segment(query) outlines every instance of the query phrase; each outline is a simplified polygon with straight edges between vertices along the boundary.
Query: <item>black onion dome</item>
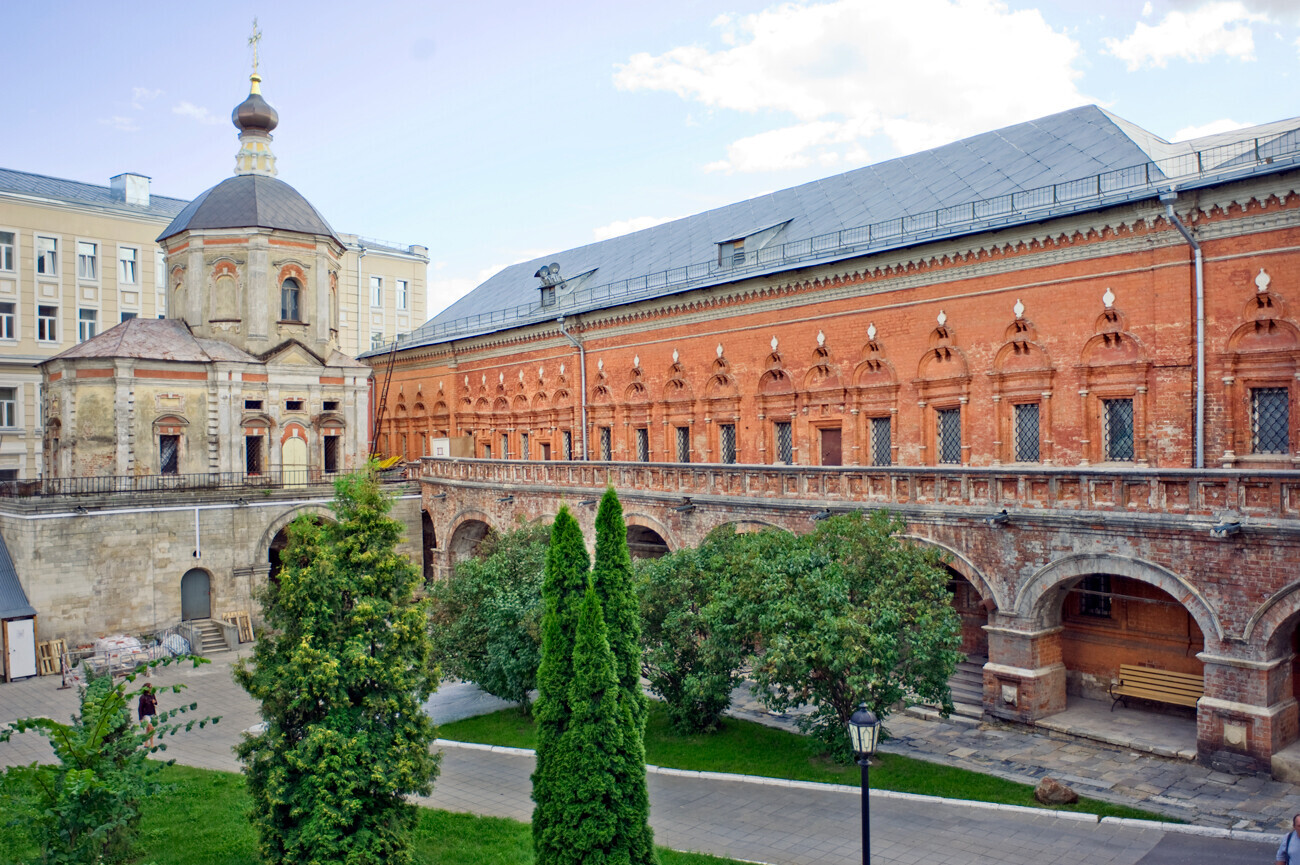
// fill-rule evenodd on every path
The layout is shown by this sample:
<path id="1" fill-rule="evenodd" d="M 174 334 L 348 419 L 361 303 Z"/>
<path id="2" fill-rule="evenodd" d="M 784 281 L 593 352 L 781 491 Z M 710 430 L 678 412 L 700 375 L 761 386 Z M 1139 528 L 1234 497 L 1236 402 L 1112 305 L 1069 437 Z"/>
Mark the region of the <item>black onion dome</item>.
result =
<path id="1" fill-rule="evenodd" d="M 180 212 L 156 240 L 161 241 L 185 231 L 196 229 L 255 228 L 277 229 L 330 237 L 340 244 L 333 230 L 315 208 L 295 188 L 271 176 L 246 174 L 231 177 L 199 195 Z"/>
<path id="2" fill-rule="evenodd" d="M 258 130 L 268 133 L 278 126 L 278 113 L 259 93 L 255 92 L 251 94 L 232 111 L 232 124 L 241 131 Z"/>

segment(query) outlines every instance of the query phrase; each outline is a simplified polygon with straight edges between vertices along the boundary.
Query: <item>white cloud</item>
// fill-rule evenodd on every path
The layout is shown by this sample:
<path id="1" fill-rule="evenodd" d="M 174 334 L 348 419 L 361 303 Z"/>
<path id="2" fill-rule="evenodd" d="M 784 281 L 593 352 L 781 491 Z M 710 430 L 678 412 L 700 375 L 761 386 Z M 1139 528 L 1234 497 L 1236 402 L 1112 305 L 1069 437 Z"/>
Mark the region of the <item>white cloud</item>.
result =
<path id="1" fill-rule="evenodd" d="M 1072 38 L 1051 28 L 1037 10 L 1013 11 L 997 0 L 913 0 L 907 3 L 882 3 L 877 0 L 836 0 L 818 4 L 785 3 L 751 15 L 714 21 L 723 47 L 715 50 L 697 45 L 680 46 L 657 56 L 640 52 L 615 69 L 614 82 L 619 89 L 667 91 L 707 107 L 756 114 L 786 115 L 796 121 L 731 143 L 726 158 L 708 164 L 709 171 L 768 171 L 810 164 L 837 165 L 865 158 L 865 140 L 883 134 L 899 152 L 908 152 L 1089 102 L 1077 89 L 1079 46 Z"/>
<path id="2" fill-rule="evenodd" d="M 206 108 L 195 105 L 187 101 L 183 101 L 172 108 L 173 113 L 178 115 L 190 117 L 201 123 L 211 125 L 220 124 L 221 118 L 214 115 Z"/>
<path id="3" fill-rule="evenodd" d="M 100 118 L 99 123 L 110 126 L 118 131 L 125 132 L 135 132 L 140 129 L 133 118 L 119 115 L 116 115 L 108 118 Z"/>
<path id="4" fill-rule="evenodd" d="M 1145 18 L 1150 17 L 1153 12 L 1153 8 L 1152 3 L 1148 1 L 1149 2 L 1145 2 L 1142 8 L 1141 12 L 1141 16 Z"/>
<path id="5" fill-rule="evenodd" d="M 594 239 L 598 241 L 620 236 L 671 221 L 677 217 L 663 217 L 641 216 L 623 220 L 617 220 L 606 225 L 593 228 Z"/>
<path id="6" fill-rule="evenodd" d="M 1255 124 L 1248 122 L 1241 122 L 1230 119 L 1224 118 L 1201 125 L 1184 127 L 1176 131 L 1171 140 L 1176 141 L 1182 141 L 1239 129 Z"/>
<path id="7" fill-rule="evenodd" d="M 132 107 L 138 110 L 143 110 L 143 103 L 154 100 L 164 92 L 160 89 L 153 89 L 141 87 L 133 87 L 131 102 Z"/>
<path id="8" fill-rule="evenodd" d="M 1123 39 L 1104 39 L 1106 52 L 1125 62 L 1130 72 L 1146 67 L 1165 68 L 1170 59 L 1181 59 L 1190 62 L 1204 62 L 1218 55 L 1244 60 L 1254 60 L 1253 23 L 1269 21 L 1267 14 L 1251 12 L 1243 2 L 1210 2 L 1186 12 L 1175 10 L 1168 13 L 1155 26 L 1138 22 L 1132 34 Z"/>

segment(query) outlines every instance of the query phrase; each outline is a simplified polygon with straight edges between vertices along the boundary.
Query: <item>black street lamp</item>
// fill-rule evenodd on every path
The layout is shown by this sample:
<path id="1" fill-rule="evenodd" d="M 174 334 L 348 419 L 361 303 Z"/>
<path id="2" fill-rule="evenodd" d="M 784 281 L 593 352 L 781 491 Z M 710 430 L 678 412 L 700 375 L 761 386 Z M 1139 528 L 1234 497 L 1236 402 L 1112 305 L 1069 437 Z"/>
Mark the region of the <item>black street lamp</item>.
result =
<path id="1" fill-rule="evenodd" d="M 863 865 L 870 865 L 869 794 L 869 762 L 877 747 L 881 723 L 877 717 L 863 702 L 854 712 L 847 725 L 854 753 L 861 768 L 861 795 Z"/>

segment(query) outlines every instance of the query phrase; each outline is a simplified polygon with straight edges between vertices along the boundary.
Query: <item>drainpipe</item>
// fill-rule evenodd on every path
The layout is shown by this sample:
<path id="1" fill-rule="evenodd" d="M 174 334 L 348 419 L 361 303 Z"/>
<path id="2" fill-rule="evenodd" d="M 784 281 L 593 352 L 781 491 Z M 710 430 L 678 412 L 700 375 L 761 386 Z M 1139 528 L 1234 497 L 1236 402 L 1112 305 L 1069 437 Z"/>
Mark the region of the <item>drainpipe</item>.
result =
<path id="1" fill-rule="evenodd" d="M 194 559 L 201 559 L 200 523 L 200 510 L 196 507 L 194 511 L 195 543 L 195 549 L 193 555 Z"/>
<path id="2" fill-rule="evenodd" d="M 1204 469 L 1205 377 L 1205 328 L 1203 262 L 1201 247 L 1176 214 L 1173 205 L 1177 198 L 1177 192 L 1172 189 L 1161 194 L 1159 200 L 1165 204 L 1166 216 L 1193 250 L 1194 263 L 1196 306 L 1196 395 L 1195 422 L 1195 469 Z"/>
<path id="3" fill-rule="evenodd" d="M 585 356 L 585 349 L 582 343 L 569 333 L 564 326 L 565 318 L 561 315 L 557 320 L 559 331 L 578 349 L 580 361 L 581 392 L 581 416 L 582 426 L 581 435 L 583 460 L 589 459 L 587 436 L 588 419 L 587 414 L 587 382 Z"/>

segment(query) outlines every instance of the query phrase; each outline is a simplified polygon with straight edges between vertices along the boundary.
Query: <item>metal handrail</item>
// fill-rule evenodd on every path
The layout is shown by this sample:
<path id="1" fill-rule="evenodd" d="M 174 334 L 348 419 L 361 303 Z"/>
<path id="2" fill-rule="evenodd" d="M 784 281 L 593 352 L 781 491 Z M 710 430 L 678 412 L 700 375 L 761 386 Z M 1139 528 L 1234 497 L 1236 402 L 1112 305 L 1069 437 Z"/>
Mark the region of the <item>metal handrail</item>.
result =
<path id="1" fill-rule="evenodd" d="M 766 247 L 746 256 L 744 265 L 706 261 L 576 291 L 543 305 L 540 301 L 460 318 L 431 327 L 426 325 L 371 350 L 367 356 L 391 350 L 393 345 L 423 344 L 458 335 L 477 332 L 494 325 L 517 325 L 550 319 L 602 301 L 626 302 L 660 294 L 666 289 L 687 290 L 722 274 L 743 276 L 762 272 L 778 266 L 799 264 L 885 249 L 964 231 L 997 227 L 1033 216 L 1057 215 L 1097 206 L 1098 202 L 1123 203 L 1192 178 L 1244 171 L 1300 155 L 1300 127 L 1268 137 L 1251 139 L 1113 170 L 1082 178 L 841 230 L 802 240 Z"/>

